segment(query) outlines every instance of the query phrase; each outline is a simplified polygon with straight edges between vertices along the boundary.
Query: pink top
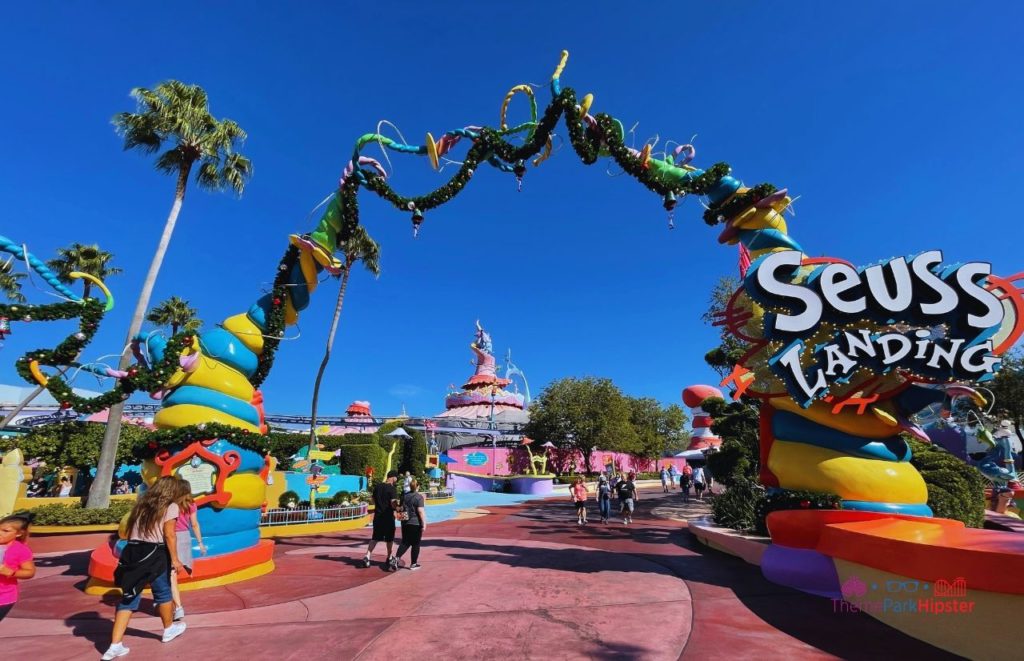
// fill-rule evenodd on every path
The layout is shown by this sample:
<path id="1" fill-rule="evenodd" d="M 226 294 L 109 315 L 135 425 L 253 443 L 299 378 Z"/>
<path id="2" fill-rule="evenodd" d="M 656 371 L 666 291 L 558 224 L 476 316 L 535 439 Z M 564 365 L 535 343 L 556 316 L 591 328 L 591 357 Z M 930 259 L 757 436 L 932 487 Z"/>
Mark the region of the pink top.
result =
<path id="1" fill-rule="evenodd" d="M 174 520 L 179 516 L 180 510 L 177 504 L 172 503 L 168 507 L 159 525 L 155 526 L 153 530 L 145 531 L 139 530 L 138 521 L 130 532 L 129 539 L 134 540 L 152 543 L 164 543 L 163 523 Z"/>
<path id="2" fill-rule="evenodd" d="M 585 484 L 580 483 L 572 486 L 572 493 L 575 501 L 582 501 L 586 500 L 587 494 L 587 490 Z"/>
<path id="3" fill-rule="evenodd" d="M 188 510 L 180 513 L 176 520 L 175 531 L 180 532 L 186 531 L 190 529 L 191 517 L 197 513 L 197 507 L 193 501 Z"/>
<path id="4" fill-rule="evenodd" d="M 27 545 L 20 541 L 15 540 L 6 545 L 0 545 L 0 564 L 14 570 L 20 569 L 22 564 L 33 560 L 33 554 Z M 8 605 L 16 603 L 18 598 L 18 579 L 0 575 L 0 606 Z"/>

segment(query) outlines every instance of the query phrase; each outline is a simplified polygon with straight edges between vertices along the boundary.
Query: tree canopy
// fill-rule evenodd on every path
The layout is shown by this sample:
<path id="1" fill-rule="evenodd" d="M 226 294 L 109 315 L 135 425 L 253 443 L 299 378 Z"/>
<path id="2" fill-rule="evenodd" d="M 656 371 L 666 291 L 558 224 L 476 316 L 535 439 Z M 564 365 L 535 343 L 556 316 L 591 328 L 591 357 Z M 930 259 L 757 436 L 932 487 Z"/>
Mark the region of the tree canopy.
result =
<path id="1" fill-rule="evenodd" d="M 22 436 L 9 438 L 3 442 L 5 451 L 15 448 L 20 448 L 26 459 L 40 458 L 50 467 L 72 466 L 86 473 L 97 464 L 101 444 L 105 429 L 105 424 L 75 421 L 39 427 Z M 145 428 L 133 425 L 124 425 L 121 430 L 121 437 L 116 458 L 117 463 L 136 463 L 133 453 L 135 449 L 147 443 L 149 432 Z"/>
<path id="2" fill-rule="evenodd" d="M 576 450 L 582 455 L 586 471 L 591 473 L 590 456 L 592 449 L 627 452 L 652 458 L 660 457 L 670 443 L 678 443 L 685 416 L 680 407 L 673 405 L 663 408 L 656 400 L 649 398 L 634 399 L 626 396 L 609 379 L 592 377 L 566 378 L 551 383 L 534 402 L 530 409 L 530 421 L 523 430 L 525 434 L 533 438 L 551 442 L 561 450 Z"/>
<path id="3" fill-rule="evenodd" d="M 725 326 L 719 326 L 719 344 L 705 354 L 705 362 L 722 377 L 727 376 L 746 352 L 748 348 L 746 344 L 730 333 Z M 731 276 L 722 276 L 716 283 L 711 292 L 708 302 L 708 309 L 700 316 L 706 325 L 713 325 L 720 320 L 719 314 L 727 309 L 729 301 L 741 284 L 739 280 Z"/>
<path id="4" fill-rule="evenodd" d="M 187 331 L 196 331 L 201 327 L 203 322 L 197 318 L 197 311 L 189 305 L 188 301 L 175 296 L 171 297 L 152 308 L 147 316 L 146 320 L 159 326 L 170 326 L 172 334 L 177 334 L 180 329 Z"/>
<path id="5" fill-rule="evenodd" d="M 983 385 L 993 392 L 994 398 L 992 413 L 1000 420 L 1008 418 L 1015 426 L 1018 437 L 1024 442 L 1024 350 L 1018 349 L 1003 356 L 1002 364 L 994 379 Z"/>
<path id="6" fill-rule="evenodd" d="M 57 276 L 60 281 L 69 285 L 76 281 L 71 278 L 71 273 L 76 272 L 86 273 L 104 281 L 110 276 L 122 273 L 122 269 L 109 264 L 114 258 L 113 254 L 100 248 L 97 244 L 87 245 L 75 242 L 66 247 L 57 249 L 58 257 L 47 261 L 47 265 Z M 91 291 L 92 283 L 88 280 L 83 279 L 83 297 L 88 298 Z"/>
<path id="7" fill-rule="evenodd" d="M 13 260 L 11 258 L 5 262 L 0 262 L 0 294 L 12 302 L 17 303 L 24 303 L 27 299 L 21 292 L 21 285 L 20 280 L 24 278 L 26 274 L 14 272 L 14 267 Z"/>

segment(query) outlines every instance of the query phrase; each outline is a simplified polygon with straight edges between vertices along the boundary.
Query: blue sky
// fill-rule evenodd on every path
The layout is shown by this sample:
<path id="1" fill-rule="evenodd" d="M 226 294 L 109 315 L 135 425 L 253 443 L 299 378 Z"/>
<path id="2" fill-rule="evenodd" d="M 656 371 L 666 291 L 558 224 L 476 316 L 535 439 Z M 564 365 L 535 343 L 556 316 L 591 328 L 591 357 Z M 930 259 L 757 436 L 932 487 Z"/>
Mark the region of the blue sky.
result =
<path id="1" fill-rule="evenodd" d="M 119 302 L 88 351 L 91 359 L 117 351 L 170 204 L 174 181 L 153 171 L 151 157 L 123 152 L 109 117 L 134 106 L 127 92 L 173 78 L 205 87 L 215 116 L 235 118 L 250 135 L 244 149 L 256 171 L 242 199 L 190 190 L 153 298 L 186 297 L 210 324 L 247 308 L 268 284 L 290 233 L 312 230 L 311 209 L 334 188 L 355 139 L 388 119 L 411 141 L 469 124 L 496 125 L 503 95 L 518 83 L 537 83 L 542 106 L 549 96 L 545 84 L 563 47 L 572 53 L 562 83 L 595 95 L 594 112 L 610 112 L 635 129 L 637 144 L 653 136 L 684 143 L 696 134 L 697 166 L 727 160 L 748 184 L 770 181 L 800 196 L 790 230 L 810 255 L 831 254 L 861 264 L 930 248 L 942 248 L 948 261 L 986 259 L 1003 275 L 1021 271 L 1016 193 L 1022 151 L 1019 28 L 1024 8 L 1013 2 L 974 7 L 954 2 L 733 2 L 595 3 L 556 11 L 554 3 L 139 3 L 43 2 L 8 5 L 0 30 L 3 148 L 0 164 L 0 231 L 45 258 L 70 241 L 96 242 L 115 253 L 126 274 L 109 280 Z M 462 196 L 427 215 L 419 240 L 412 239 L 409 217 L 363 194 L 362 221 L 382 246 L 383 276 L 353 275 L 320 410 L 338 414 L 352 399 L 369 399 L 376 414 L 441 412 L 446 386 L 468 377 L 473 323 L 479 317 L 491 333 L 500 357 L 509 346 L 535 393 L 554 378 L 588 375 L 609 376 L 629 394 L 678 403 L 681 387 L 715 380 L 701 358 L 716 336 L 698 320 L 716 278 L 736 272 L 736 249 L 719 246 L 695 199 L 680 206 L 671 232 L 660 199 L 625 177 L 609 177 L 607 162 L 586 168 L 567 147 L 526 176 L 521 194 L 512 177 L 483 167 Z M 269 412 L 306 413 L 337 289 L 325 282 L 284 347 L 264 388 Z M 0 351 L 0 382 L 18 383 L 12 362 L 28 349 L 51 345 L 57 329 L 19 323 Z M 419 157 L 393 157 L 393 186 L 412 195 L 444 181 Z M 526 118 L 525 102 L 515 99 L 510 117 Z M 29 286 L 34 303 L 51 298 Z M 86 376 L 75 385 L 96 387 Z"/>

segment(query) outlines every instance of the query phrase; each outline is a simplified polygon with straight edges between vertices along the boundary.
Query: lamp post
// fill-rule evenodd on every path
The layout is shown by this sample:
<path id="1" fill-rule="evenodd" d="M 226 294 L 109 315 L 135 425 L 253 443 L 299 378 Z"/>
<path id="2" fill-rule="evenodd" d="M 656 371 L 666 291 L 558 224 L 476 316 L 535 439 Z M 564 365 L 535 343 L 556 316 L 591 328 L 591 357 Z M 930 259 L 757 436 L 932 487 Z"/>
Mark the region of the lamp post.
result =
<path id="1" fill-rule="evenodd" d="M 492 448 L 492 491 L 496 483 L 496 438 L 495 429 L 494 410 L 496 394 L 496 386 L 492 385 L 490 389 L 490 398 L 491 402 L 490 406 L 489 427 L 491 432 Z"/>

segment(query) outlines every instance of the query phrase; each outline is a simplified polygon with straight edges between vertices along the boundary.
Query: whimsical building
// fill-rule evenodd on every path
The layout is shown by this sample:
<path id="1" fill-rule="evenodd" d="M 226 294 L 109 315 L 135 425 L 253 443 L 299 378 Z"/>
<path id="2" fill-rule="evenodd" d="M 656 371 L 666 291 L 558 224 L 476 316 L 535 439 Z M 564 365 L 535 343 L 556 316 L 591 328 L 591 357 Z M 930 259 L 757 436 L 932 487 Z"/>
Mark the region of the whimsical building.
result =
<path id="1" fill-rule="evenodd" d="M 477 320 L 477 330 L 475 340 L 470 346 L 476 358 L 475 372 L 458 391 L 453 386 L 445 399 L 446 410 L 435 417 L 439 418 L 460 419 L 489 422 L 524 423 L 530 419 L 525 409 L 526 403 L 523 395 L 505 389 L 513 381 L 498 376 L 491 338 Z"/>
<path id="2" fill-rule="evenodd" d="M 721 439 L 713 434 L 711 430 L 713 419 L 701 408 L 701 404 L 708 398 L 723 398 L 722 392 L 716 387 L 705 385 L 694 385 L 683 389 L 682 398 L 685 405 L 691 409 L 692 429 L 692 439 L 687 451 L 703 451 L 717 449 L 722 443 Z"/>
<path id="3" fill-rule="evenodd" d="M 333 425 L 317 431 L 319 435 L 340 435 L 352 433 L 373 433 L 380 427 L 372 415 L 370 402 L 357 400 L 351 403 L 346 410 L 346 417 L 343 425 Z"/>

